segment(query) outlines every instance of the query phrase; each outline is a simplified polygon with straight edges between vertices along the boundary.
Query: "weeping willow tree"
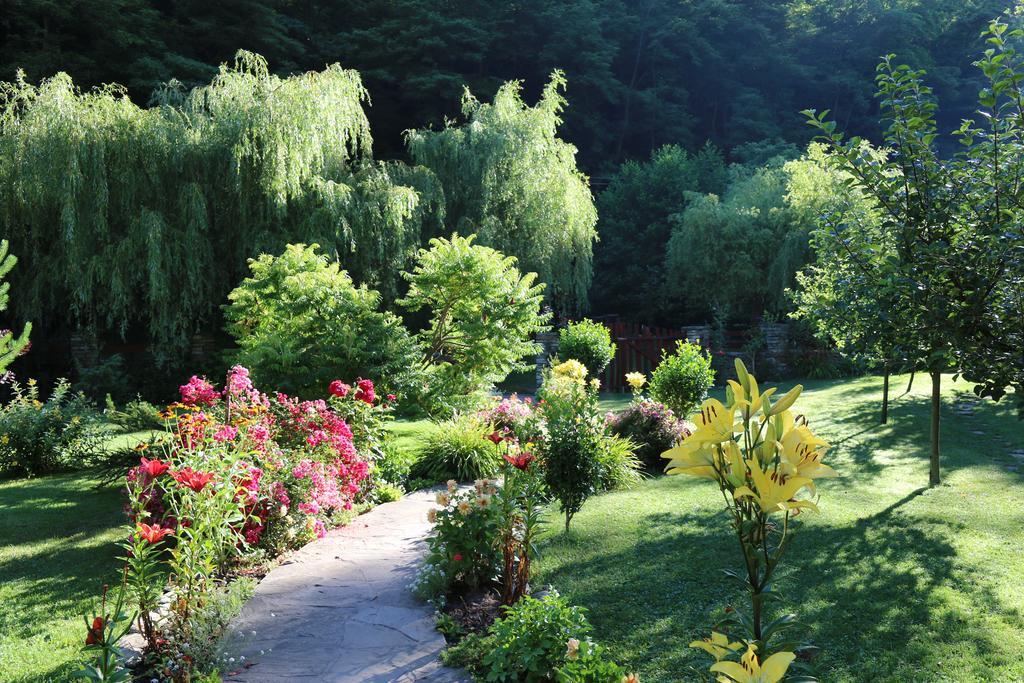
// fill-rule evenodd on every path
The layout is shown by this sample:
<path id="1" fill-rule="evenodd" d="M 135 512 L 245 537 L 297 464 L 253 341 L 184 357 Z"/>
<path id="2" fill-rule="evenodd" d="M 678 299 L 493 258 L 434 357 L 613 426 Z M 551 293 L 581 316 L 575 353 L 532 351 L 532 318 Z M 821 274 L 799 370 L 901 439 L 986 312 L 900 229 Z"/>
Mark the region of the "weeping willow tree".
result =
<path id="1" fill-rule="evenodd" d="M 28 344 L 28 336 L 31 330 L 31 325 L 27 325 L 19 337 L 12 330 L 0 329 L 0 373 L 6 370 L 12 361 L 25 350 Z M 9 283 L 2 281 L 5 277 L 17 263 L 17 259 L 8 252 L 8 242 L 0 239 L 0 312 L 6 310 L 10 287 Z"/>
<path id="2" fill-rule="evenodd" d="M 35 276 L 17 289 L 12 308 L 20 317 L 101 334 L 143 325 L 160 350 L 175 351 L 202 325 L 214 322 L 227 293 L 245 275 L 247 259 L 264 252 L 278 253 L 289 242 L 319 242 L 358 280 L 380 290 L 385 299 L 395 299 L 400 270 L 408 264 L 420 243 L 424 222 L 441 222 L 441 191 L 429 170 L 373 161 L 369 125 L 362 106 L 367 97 L 358 73 L 336 66 L 283 79 L 269 73 L 266 62 L 257 55 L 240 51 L 233 65 L 224 65 L 209 85 L 186 92 L 174 81 L 155 93 L 151 108 L 139 108 L 116 84 L 82 93 L 64 73 L 32 86 L 20 74 L 14 82 L 0 84 L 0 229 Z"/>
<path id="3" fill-rule="evenodd" d="M 480 103 L 467 89 L 463 98 L 463 112 L 467 121 L 460 125 L 450 123 L 441 131 L 419 130 L 407 132 L 407 144 L 414 161 L 432 170 L 444 188 L 447 228 L 463 235 L 477 234 L 480 243 L 516 257 L 524 270 L 538 272 L 540 281 L 547 283 L 546 295 L 560 312 L 575 313 L 585 308 L 592 275 L 592 256 L 597 216 L 587 177 L 576 169 L 576 148 L 558 138 L 557 131 L 566 102 L 561 92 L 566 84 L 562 73 L 555 71 L 536 106 L 528 106 L 521 97 L 521 84 L 513 80 L 500 88 L 491 104 Z"/>

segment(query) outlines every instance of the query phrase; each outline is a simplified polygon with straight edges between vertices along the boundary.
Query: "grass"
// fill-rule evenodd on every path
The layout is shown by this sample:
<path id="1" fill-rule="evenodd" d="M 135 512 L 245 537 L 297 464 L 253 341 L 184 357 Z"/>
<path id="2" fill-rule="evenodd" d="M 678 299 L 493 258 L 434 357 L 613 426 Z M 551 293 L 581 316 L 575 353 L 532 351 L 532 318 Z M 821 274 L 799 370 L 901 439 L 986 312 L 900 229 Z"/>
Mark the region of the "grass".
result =
<path id="1" fill-rule="evenodd" d="M 95 475 L 87 471 L 29 479 L 0 481 L 0 606 L 0 674 L 0 680 L 9 683 L 68 680 L 83 651 L 85 628 L 82 617 L 87 613 L 92 615 L 104 582 L 114 584 L 119 580 L 116 557 L 120 554 L 117 544 L 125 534 L 121 495 L 118 486 L 100 486 Z M 117 433 L 112 429 L 105 448 L 121 447 L 142 441 L 152 432 Z"/>
<path id="2" fill-rule="evenodd" d="M 818 661 L 822 681 L 1024 681 L 1024 581 L 1019 574 L 1021 542 L 1024 538 L 1024 484 L 1009 451 L 1024 443 L 1024 430 L 1010 402 L 981 404 L 973 417 L 960 416 L 952 411 L 952 393 L 966 392 L 968 385 L 948 382 L 943 408 L 943 485 L 928 490 L 928 382 L 919 376 L 912 393 L 893 402 L 888 426 L 877 425 L 881 380 L 877 378 L 811 383 L 796 407 L 810 416 L 815 430 L 835 445 L 828 460 L 843 476 L 819 485 L 821 515 L 804 514 L 784 564 L 790 570 L 776 582 L 787 610 L 796 611 L 823 652 Z M 702 680 L 706 660 L 687 643 L 707 633 L 716 613 L 729 604 L 744 604 L 745 594 L 719 570 L 738 566 L 738 556 L 715 484 L 686 477 L 658 477 L 633 490 L 602 495 L 587 502 L 568 535 L 559 532 L 556 518 L 541 546 L 540 582 L 553 584 L 574 603 L 587 607 L 598 639 L 623 663 L 638 671 L 645 682 Z"/>

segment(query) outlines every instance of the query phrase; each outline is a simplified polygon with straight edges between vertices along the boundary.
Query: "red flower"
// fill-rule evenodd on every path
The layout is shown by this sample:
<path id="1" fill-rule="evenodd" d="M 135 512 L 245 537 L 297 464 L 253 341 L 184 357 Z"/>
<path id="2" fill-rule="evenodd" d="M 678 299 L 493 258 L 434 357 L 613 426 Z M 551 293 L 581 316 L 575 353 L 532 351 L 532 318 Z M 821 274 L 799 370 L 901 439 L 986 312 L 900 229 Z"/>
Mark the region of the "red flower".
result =
<path id="1" fill-rule="evenodd" d="M 349 385 L 344 383 L 340 380 L 335 380 L 330 383 L 328 390 L 328 394 L 341 398 L 343 398 L 347 396 L 351 388 Z"/>
<path id="2" fill-rule="evenodd" d="M 85 643 L 87 645 L 91 645 L 102 644 L 104 637 L 103 633 L 105 625 L 103 617 L 98 616 L 93 619 L 92 625 L 89 629 Z"/>
<path id="3" fill-rule="evenodd" d="M 149 460 L 142 456 L 140 469 L 151 479 L 155 479 L 168 471 L 169 465 L 158 460 Z"/>
<path id="4" fill-rule="evenodd" d="M 191 489 L 197 493 L 201 491 L 214 477 L 213 473 L 204 473 L 196 471 L 189 467 L 186 467 L 176 472 L 171 472 L 171 476 L 180 484 Z"/>
<path id="5" fill-rule="evenodd" d="M 173 530 L 169 528 L 163 528 L 158 525 L 151 525 L 140 523 L 137 530 L 141 537 L 151 544 L 155 544 L 159 542 L 166 536 L 173 533 Z"/>
<path id="6" fill-rule="evenodd" d="M 374 383 L 368 379 L 359 379 L 357 382 L 357 389 L 354 395 L 355 399 L 363 401 L 368 404 L 372 404 L 376 399 Z"/>
<path id="7" fill-rule="evenodd" d="M 395 394 L 388 394 L 387 397 L 387 401 L 390 402 L 394 402 L 397 398 Z"/>
<path id="8" fill-rule="evenodd" d="M 505 438 L 497 431 L 495 431 L 485 437 L 486 438 L 496 445 L 501 443 Z"/>
<path id="9" fill-rule="evenodd" d="M 463 557 L 461 553 L 455 553 L 454 557 L 453 555 L 453 560 L 457 562 L 463 561 Z"/>
<path id="10" fill-rule="evenodd" d="M 506 461 L 518 469 L 524 471 L 528 470 L 531 463 L 535 460 L 535 456 L 528 452 L 522 452 L 515 456 L 507 455 L 503 456 Z"/>

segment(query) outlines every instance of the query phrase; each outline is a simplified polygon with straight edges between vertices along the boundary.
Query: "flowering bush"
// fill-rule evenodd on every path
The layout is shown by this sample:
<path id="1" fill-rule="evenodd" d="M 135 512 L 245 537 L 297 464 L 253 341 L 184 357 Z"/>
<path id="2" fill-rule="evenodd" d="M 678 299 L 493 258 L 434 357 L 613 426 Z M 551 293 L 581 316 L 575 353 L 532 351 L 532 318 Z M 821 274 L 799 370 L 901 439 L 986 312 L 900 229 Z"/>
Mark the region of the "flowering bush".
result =
<path id="1" fill-rule="evenodd" d="M 437 493 L 438 508 L 428 511 L 428 519 L 434 526 L 434 533 L 428 540 L 429 551 L 425 563 L 431 569 L 427 571 L 438 575 L 431 590 L 442 593 L 457 587 L 474 588 L 487 585 L 497 575 L 502 557 L 497 541 L 500 524 L 501 509 L 495 496 L 498 492 L 497 482 L 489 479 L 477 480 L 472 489 L 460 492 L 454 479 L 448 482 L 447 490 Z M 424 597 L 437 597 L 437 595 L 424 595 Z"/>
<path id="2" fill-rule="evenodd" d="M 626 409 L 616 414 L 609 415 L 608 420 L 609 429 L 615 434 L 631 439 L 636 445 L 636 455 L 648 469 L 660 470 L 664 463 L 660 455 L 675 445 L 681 439 L 690 434 L 685 422 L 677 418 L 673 412 L 662 404 L 652 400 L 642 398 L 632 402 Z"/>
<path id="3" fill-rule="evenodd" d="M 23 386 L 14 379 L 9 379 L 13 399 L 0 408 L 0 475 L 35 476 L 66 469 L 80 468 L 90 464 L 90 459 L 98 452 L 102 437 L 97 413 L 83 395 L 72 392 L 68 383 L 61 379 L 47 400 L 41 400 L 39 388 L 33 379 Z"/>
<path id="4" fill-rule="evenodd" d="M 521 443 L 538 443 L 543 442 L 546 434 L 546 427 L 543 417 L 534 401 L 528 397 L 520 399 L 517 394 L 513 394 L 509 397 L 495 400 L 493 405 L 478 412 L 477 416 L 480 422 L 489 425 L 494 429 L 505 435 L 510 435 Z"/>
<path id="5" fill-rule="evenodd" d="M 180 387 L 181 400 L 162 413 L 169 435 L 157 453 L 144 450 L 138 466 L 127 472 L 126 485 L 132 530 L 125 547 L 127 559 L 125 588 L 138 611 L 141 630 L 147 641 L 147 663 L 172 680 L 188 680 L 194 664 L 181 647 L 193 638 L 200 607 L 220 580 L 239 565 L 276 554 L 322 535 L 364 496 L 371 479 L 373 457 L 382 449 L 383 423 L 390 406 L 378 398 L 371 380 L 359 380 L 354 391 L 342 391 L 340 382 L 330 384 L 328 399 L 301 401 L 281 393 L 269 396 L 254 387 L 245 368 L 237 365 L 229 371 L 223 391 L 196 375 Z M 171 594 L 170 615 L 159 624 L 150 619 L 166 586 Z"/>
<path id="6" fill-rule="evenodd" d="M 791 667 L 803 667 L 803 662 L 794 664 L 797 653 L 811 654 L 811 648 L 800 646 L 783 632 L 796 624 L 796 615 L 783 615 L 765 625 L 765 601 L 775 594 L 770 585 L 785 550 L 794 537 L 793 518 L 803 510 L 817 510 L 816 502 L 800 495 L 816 495 L 814 479 L 837 476 L 835 471 L 821 461 L 829 445 L 810 431 L 806 419 L 789 411 L 802 391 L 800 384 L 773 403 L 774 387 L 761 393 L 756 380 L 737 358 L 736 367 L 738 381 L 729 380 L 726 404 L 709 398 L 701 407 L 695 432 L 662 456 L 670 460 L 666 468 L 669 474 L 684 474 L 713 479 L 720 487 L 743 558 L 743 571 L 728 573 L 742 582 L 752 598 L 750 614 L 732 608 L 707 639 L 693 642 L 690 646 L 707 651 L 716 660 L 709 669 L 723 681 L 781 681 Z"/>

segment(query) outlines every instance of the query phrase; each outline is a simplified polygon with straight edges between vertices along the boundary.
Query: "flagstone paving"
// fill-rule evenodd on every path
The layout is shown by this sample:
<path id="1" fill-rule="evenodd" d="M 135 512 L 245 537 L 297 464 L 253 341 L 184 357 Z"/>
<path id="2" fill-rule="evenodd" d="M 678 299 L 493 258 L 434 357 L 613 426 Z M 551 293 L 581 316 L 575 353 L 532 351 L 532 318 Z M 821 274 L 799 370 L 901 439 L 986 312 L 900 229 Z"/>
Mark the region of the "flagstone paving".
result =
<path id="1" fill-rule="evenodd" d="M 233 627 L 241 646 L 236 649 L 244 658 L 244 668 L 224 677 L 226 681 L 250 683 L 297 680 L 311 681 L 408 682 L 454 683 L 470 680 L 464 673 L 443 667 L 437 659 L 446 642 L 435 629 L 431 608 L 415 599 L 408 588 L 422 559 L 430 526 L 425 517 L 436 494 L 424 490 L 378 507 L 290 556 L 288 561 L 270 572 L 262 581 Z"/>

